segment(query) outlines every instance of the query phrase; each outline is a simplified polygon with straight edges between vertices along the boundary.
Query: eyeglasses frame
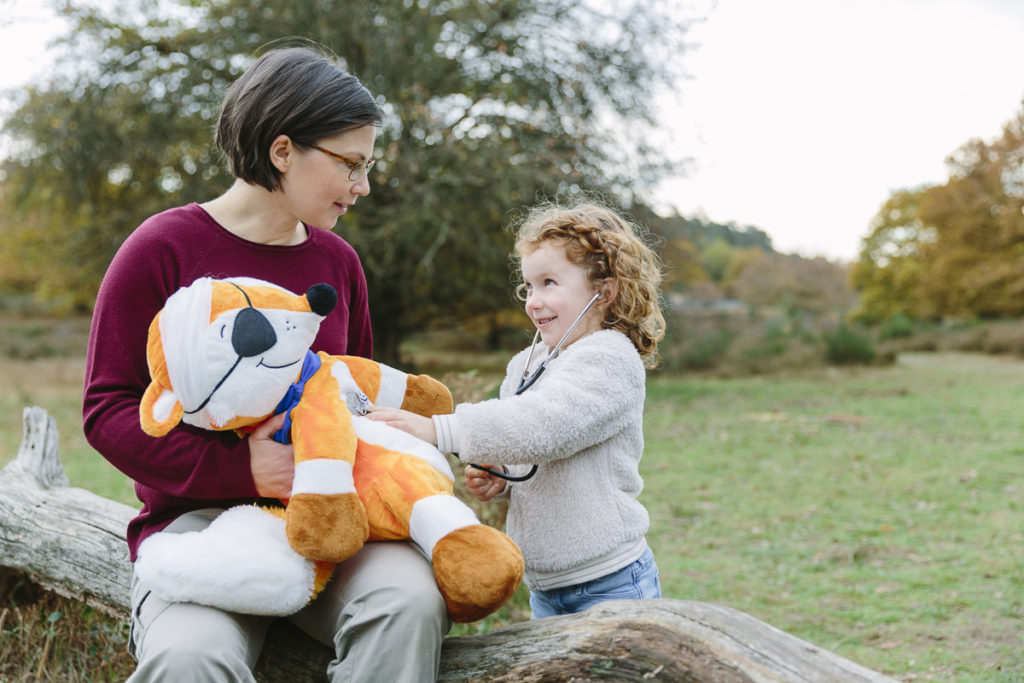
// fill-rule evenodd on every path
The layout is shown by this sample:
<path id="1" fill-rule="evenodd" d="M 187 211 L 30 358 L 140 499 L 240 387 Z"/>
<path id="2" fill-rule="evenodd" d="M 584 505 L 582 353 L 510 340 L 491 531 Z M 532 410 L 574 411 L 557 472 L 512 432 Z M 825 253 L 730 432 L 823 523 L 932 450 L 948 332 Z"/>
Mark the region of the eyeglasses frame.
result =
<path id="1" fill-rule="evenodd" d="M 350 169 L 348 177 L 349 181 L 358 181 L 365 175 L 367 175 L 376 162 L 376 159 L 362 160 L 354 160 L 315 144 L 309 144 L 308 146 L 347 164 Z"/>

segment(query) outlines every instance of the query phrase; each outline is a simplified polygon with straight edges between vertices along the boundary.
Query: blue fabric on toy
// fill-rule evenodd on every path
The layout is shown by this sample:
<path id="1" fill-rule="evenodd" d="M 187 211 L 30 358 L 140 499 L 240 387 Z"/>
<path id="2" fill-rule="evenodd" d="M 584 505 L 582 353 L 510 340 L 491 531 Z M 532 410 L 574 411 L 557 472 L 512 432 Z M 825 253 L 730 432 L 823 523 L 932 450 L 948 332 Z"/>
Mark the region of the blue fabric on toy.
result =
<path id="1" fill-rule="evenodd" d="M 284 425 L 272 436 L 274 440 L 283 444 L 291 444 L 290 431 L 292 423 L 291 418 L 291 411 L 299 402 L 303 394 L 306 382 L 318 371 L 321 365 L 321 360 L 319 356 L 311 351 L 307 350 L 300 376 L 298 380 L 290 386 L 285 395 L 275 409 L 274 414 L 286 413 Z"/>

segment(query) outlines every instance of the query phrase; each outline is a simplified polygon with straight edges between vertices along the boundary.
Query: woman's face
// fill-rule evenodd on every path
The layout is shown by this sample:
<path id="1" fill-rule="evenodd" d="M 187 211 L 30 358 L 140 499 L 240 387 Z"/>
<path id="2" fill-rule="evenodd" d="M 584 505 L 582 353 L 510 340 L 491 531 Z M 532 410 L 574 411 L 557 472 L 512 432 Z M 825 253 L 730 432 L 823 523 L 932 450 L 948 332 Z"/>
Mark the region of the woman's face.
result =
<path id="1" fill-rule="evenodd" d="M 331 229 L 339 218 L 355 203 L 358 197 L 368 195 L 370 191 L 368 176 L 365 170 L 353 180 L 349 179 L 353 162 L 368 161 L 372 158 L 377 129 L 374 125 L 368 125 L 317 141 L 317 146 L 347 159 L 343 160 L 316 148 L 300 148 L 291 144 L 287 162 L 281 176 L 281 189 L 285 203 L 298 220 L 318 228 Z"/>

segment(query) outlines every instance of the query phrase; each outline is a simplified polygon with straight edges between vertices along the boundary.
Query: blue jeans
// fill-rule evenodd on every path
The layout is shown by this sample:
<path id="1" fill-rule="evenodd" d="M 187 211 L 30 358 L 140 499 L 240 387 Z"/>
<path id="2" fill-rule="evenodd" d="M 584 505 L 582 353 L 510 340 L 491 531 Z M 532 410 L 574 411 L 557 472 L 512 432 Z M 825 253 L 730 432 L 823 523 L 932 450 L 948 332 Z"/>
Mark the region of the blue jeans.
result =
<path id="1" fill-rule="evenodd" d="M 611 600 L 661 598 L 661 590 L 658 570 L 652 551 L 649 546 L 638 560 L 612 573 L 584 583 L 548 590 L 530 590 L 530 605 L 533 619 L 551 616 L 581 612 L 598 603 Z"/>

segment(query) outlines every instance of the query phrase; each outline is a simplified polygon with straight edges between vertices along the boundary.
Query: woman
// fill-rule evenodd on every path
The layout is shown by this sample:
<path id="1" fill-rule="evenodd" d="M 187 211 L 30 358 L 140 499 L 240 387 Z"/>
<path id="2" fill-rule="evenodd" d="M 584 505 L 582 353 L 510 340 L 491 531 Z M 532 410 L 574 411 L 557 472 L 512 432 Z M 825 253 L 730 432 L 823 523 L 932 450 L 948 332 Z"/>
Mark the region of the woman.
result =
<path id="1" fill-rule="evenodd" d="M 215 141 L 229 161 L 236 181 L 224 194 L 205 203 L 174 208 L 148 218 L 121 246 L 107 271 L 97 297 L 89 343 L 83 407 L 85 435 L 96 450 L 134 481 L 143 509 L 129 525 L 127 537 L 132 561 L 142 540 L 156 531 L 184 532 L 204 528 L 224 509 L 242 503 L 289 496 L 293 474 L 293 451 L 271 439 L 283 417 L 271 420 L 247 438 L 182 426 L 159 440 L 144 435 L 139 425 L 138 406 L 149 376 L 146 359 L 147 327 L 168 296 L 201 276 L 262 278 L 299 293 L 319 281 L 333 285 L 340 295 L 337 308 L 323 323 L 312 350 L 371 357 L 372 345 L 365 276 L 354 249 L 329 229 L 370 189 L 368 174 L 381 112 L 364 86 L 325 57 L 303 47 L 268 51 L 230 87 L 221 108 Z M 331 680 L 434 680 L 437 672 L 441 643 L 449 623 L 427 559 L 407 543 L 372 543 L 337 568 L 331 584 L 315 601 L 290 619 L 308 633 L 336 650 L 328 671 Z M 162 602 L 135 578 L 132 587 L 132 630 L 130 646 L 139 663 L 131 680 L 253 680 L 252 674 L 270 619 L 194 605 Z"/>

